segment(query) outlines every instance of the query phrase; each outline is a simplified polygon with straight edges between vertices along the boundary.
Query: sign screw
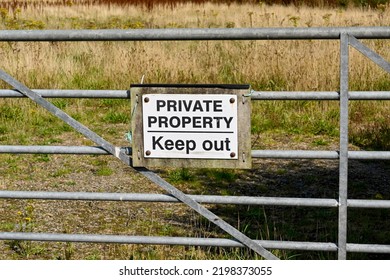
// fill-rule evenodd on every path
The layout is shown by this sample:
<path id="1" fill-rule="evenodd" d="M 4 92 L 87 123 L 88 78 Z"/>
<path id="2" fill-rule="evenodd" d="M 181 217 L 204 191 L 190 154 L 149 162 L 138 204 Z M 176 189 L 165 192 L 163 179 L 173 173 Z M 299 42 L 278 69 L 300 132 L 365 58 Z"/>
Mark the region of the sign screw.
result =
<path id="1" fill-rule="evenodd" d="M 235 101 L 235 98 L 230 98 L 230 100 L 229 100 L 232 105 Z"/>
<path id="2" fill-rule="evenodd" d="M 147 155 L 145 156 L 150 156 L 151 155 L 151 151 L 149 150 L 147 150 L 145 154 Z"/>
<path id="3" fill-rule="evenodd" d="M 150 98 L 149 100 L 149 97 L 145 97 L 144 100 L 145 103 L 149 102 Z"/>
<path id="4" fill-rule="evenodd" d="M 237 155 L 233 152 L 231 152 L 230 154 L 230 158 L 231 156 L 232 158 L 236 156 Z"/>

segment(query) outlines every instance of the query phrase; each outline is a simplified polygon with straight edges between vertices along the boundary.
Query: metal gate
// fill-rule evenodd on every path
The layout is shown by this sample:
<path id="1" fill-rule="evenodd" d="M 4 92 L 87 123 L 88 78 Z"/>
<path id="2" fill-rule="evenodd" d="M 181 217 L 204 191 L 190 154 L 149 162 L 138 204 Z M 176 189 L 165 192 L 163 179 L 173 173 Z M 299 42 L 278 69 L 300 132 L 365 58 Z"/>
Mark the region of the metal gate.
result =
<path id="1" fill-rule="evenodd" d="M 66 192 L 12 191 L 0 191 L 0 198 L 7 199 L 78 200 L 165 202 L 182 202 L 232 236 L 233 239 L 107 235 L 9 232 L 0 232 L 0 240 L 60 241 L 69 242 L 97 242 L 143 244 L 157 244 L 241 247 L 246 246 L 267 259 L 278 259 L 268 249 L 330 251 L 338 252 L 338 259 L 347 259 L 347 252 L 390 253 L 390 245 L 347 243 L 347 208 L 390 208 L 390 200 L 370 200 L 348 199 L 348 159 L 367 159 L 386 160 L 390 159 L 390 152 L 376 151 L 348 151 L 348 108 L 349 100 L 390 100 L 390 92 L 357 92 L 349 91 L 349 46 L 355 48 L 385 70 L 390 73 L 390 64 L 357 39 L 390 39 L 390 27 L 351 27 L 349 28 L 271 28 L 215 29 L 170 29 L 148 30 L 88 30 L 0 31 L 0 41 L 153 41 L 176 40 L 294 40 L 299 39 L 322 40 L 340 40 L 340 92 L 275 92 L 251 91 L 251 100 L 339 100 L 340 108 L 340 138 L 339 151 L 282 150 L 252 150 L 252 158 L 326 159 L 339 161 L 339 199 L 327 199 L 266 197 L 215 196 L 205 195 L 187 195 L 161 178 L 155 173 L 145 168 L 135 169 L 166 191 L 171 195 L 139 193 L 88 193 Z M 338 243 L 331 243 L 259 240 L 253 240 L 204 207 L 200 203 L 219 204 L 269 205 L 338 208 Z M 116 157 L 126 165 L 132 166 L 131 148 L 116 147 L 74 119 L 44 98 L 59 97 L 130 98 L 129 92 L 124 90 L 31 90 L 8 74 L 0 70 L 0 78 L 16 90 L 0 90 L 0 97 L 14 98 L 27 97 L 53 114 L 98 145 L 97 147 L 79 146 L 0 146 L 0 153 L 29 154 L 37 153 L 52 154 L 107 154 Z"/>

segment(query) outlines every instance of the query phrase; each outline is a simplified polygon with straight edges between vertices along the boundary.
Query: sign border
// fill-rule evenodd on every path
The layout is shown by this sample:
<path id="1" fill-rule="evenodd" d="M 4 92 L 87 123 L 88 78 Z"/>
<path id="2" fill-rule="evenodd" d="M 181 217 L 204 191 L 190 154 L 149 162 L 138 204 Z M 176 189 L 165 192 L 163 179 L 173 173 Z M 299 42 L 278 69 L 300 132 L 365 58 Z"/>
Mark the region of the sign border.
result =
<path id="1" fill-rule="evenodd" d="M 248 95 L 250 88 L 248 85 L 160 85 L 154 84 L 148 85 L 143 84 L 141 85 L 133 85 L 130 89 L 131 96 L 132 132 L 133 137 L 132 142 L 132 159 L 134 167 L 162 167 L 185 168 L 225 168 L 248 169 L 252 168 L 251 149 L 251 134 L 250 129 L 251 101 Z M 238 143 L 238 159 L 217 159 L 163 158 L 144 158 L 143 134 L 142 98 L 144 94 L 228 94 L 237 96 L 237 115 L 238 121 L 237 125 Z"/>

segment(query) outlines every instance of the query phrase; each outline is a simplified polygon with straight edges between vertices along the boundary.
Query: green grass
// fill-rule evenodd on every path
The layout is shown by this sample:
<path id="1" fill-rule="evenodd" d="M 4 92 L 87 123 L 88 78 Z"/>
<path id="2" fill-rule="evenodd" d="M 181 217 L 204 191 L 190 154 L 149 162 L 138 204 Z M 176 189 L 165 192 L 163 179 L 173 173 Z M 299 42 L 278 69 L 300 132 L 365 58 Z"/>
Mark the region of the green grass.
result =
<path id="1" fill-rule="evenodd" d="M 100 167 L 96 172 L 96 175 L 99 176 L 109 176 L 113 174 L 113 170 L 110 168 L 106 166 L 104 166 Z"/>
<path id="2" fill-rule="evenodd" d="M 121 123 L 130 123 L 130 117 L 129 112 L 118 112 L 113 109 L 112 109 L 104 115 L 103 120 L 104 121 L 108 123 L 114 124 Z"/>
<path id="3" fill-rule="evenodd" d="M 177 183 L 193 181 L 194 180 L 194 176 L 191 171 L 187 168 L 182 168 L 180 169 L 176 169 L 169 171 L 168 176 L 168 180 L 172 183 Z"/>

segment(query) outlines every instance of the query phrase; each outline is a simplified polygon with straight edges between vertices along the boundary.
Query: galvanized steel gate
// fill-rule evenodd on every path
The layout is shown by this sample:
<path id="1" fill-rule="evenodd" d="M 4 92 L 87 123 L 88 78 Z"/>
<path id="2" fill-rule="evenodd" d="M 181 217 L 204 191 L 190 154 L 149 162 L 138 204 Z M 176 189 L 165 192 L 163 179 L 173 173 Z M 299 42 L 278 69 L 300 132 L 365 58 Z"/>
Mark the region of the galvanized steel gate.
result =
<path id="1" fill-rule="evenodd" d="M 110 235 L 33 233 L 19 232 L 0 232 L 0 240 L 7 240 L 126 243 L 139 244 L 163 244 L 240 247 L 245 246 L 267 259 L 277 259 L 268 249 L 338 251 L 338 259 L 347 259 L 347 252 L 390 253 L 390 245 L 368 244 L 355 244 L 347 243 L 347 208 L 390 208 L 390 200 L 366 200 L 348 199 L 348 159 L 369 159 L 386 160 L 390 159 L 390 152 L 370 151 L 348 151 L 348 100 L 390 100 L 390 92 L 349 92 L 349 46 L 353 47 L 390 73 L 390 64 L 357 39 L 390 39 L 390 27 L 348 27 L 346 28 L 267 28 L 235 29 L 177 29 L 143 30 L 90 30 L 0 31 L 0 41 L 152 41 L 175 40 L 281 40 L 304 39 L 318 40 L 325 39 L 340 40 L 340 92 L 251 92 L 251 100 L 340 100 L 340 143 L 338 151 L 266 150 L 252 150 L 252 158 L 320 159 L 339 160 L 339 199 L 328 199 L 226 196 L 187 195 L 165 181 L 155 173 L 145 168 L 136 168 L 139 172 L 168 192 L 170 195 L 130 193 L 101 193 L 0 191 L 0 198 L 24 199 L 63 200 L 137 201 L 154 202 L 182 202 L 231 235 L 235 239 L 218 239 L 175 237 L 126 236 Z M 338 244 L 332 243 L 252 240 L 200 204 L 201 203 L 259 205 L 337 207 L 339 211 L 338 224 Z M 68 124 L 98 145 L 98 147 L 74 146 L 0 146 L 0 153 L 29 154 L 33 153 L 56 154 L 109 154 L 115 156 L 127 165 L 131 166 L 130 148 L 122 148 L 114 146 L 82 124 L 78 122 L 45 99 L 47 97 L 63 97 L 130 98 L 129 92 L 108 90 L 31 90 L 0 69 L 0 78 L 16 90 L 0 90 L 0 97 L 27 97 L 35 102 Z"/>

